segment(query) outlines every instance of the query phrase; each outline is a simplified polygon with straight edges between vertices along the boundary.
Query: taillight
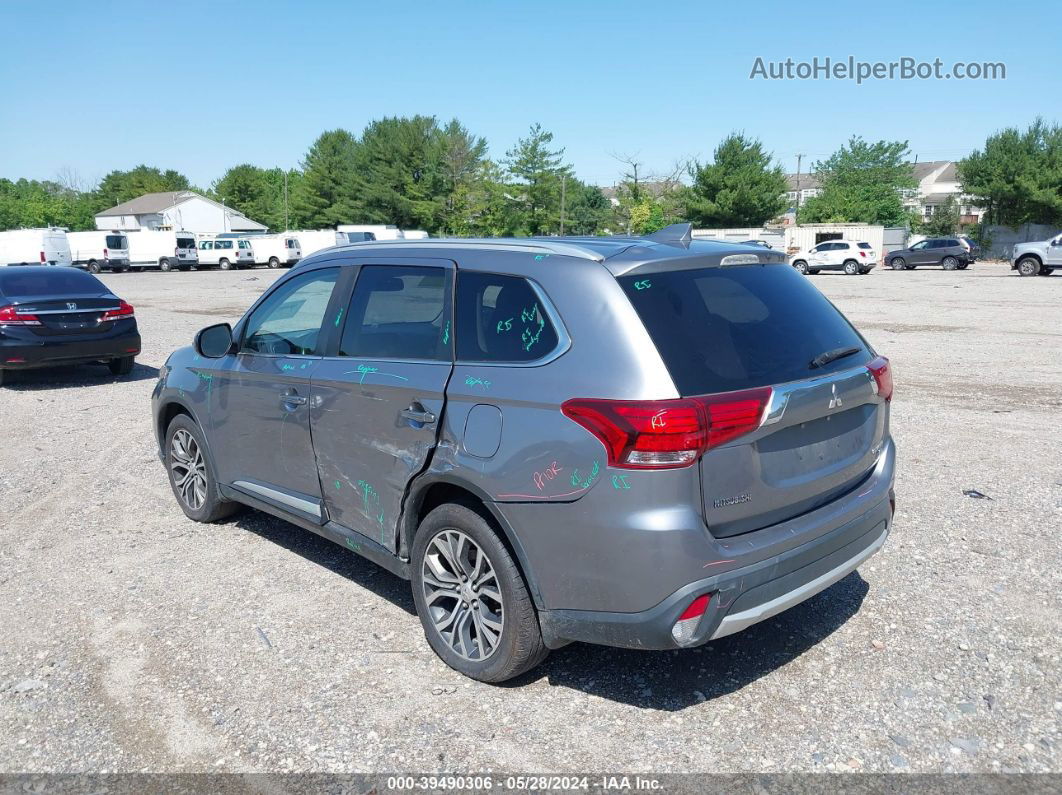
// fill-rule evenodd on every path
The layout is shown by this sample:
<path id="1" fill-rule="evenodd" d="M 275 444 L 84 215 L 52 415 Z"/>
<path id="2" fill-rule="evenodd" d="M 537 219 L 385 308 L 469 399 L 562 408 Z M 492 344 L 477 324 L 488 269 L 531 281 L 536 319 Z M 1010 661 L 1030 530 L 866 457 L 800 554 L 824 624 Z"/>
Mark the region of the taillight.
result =
<path id="1" fill-rule="evenodd" d="M 606 448 L 609 466 L 633 469 L 657 469 L 689 466 L 706 451 L 753 431 L 759 427 L 772 393 L 770 386 L 754 389 L 712 395 L 661 401 L 623 401 L 596 399 L 571 399 L 562 404 L 563 413 L 595 435 Z"/>
<path id="2" fill-rule="evenodd" d="M 865 258 L 867 256 L 865 251 L 861 250 L 859 252 L 860 256 Z"/>
<path id="3" fill-rule="evenodd" d="M 117 320 L 123 318 L 134 316 L 134 307 L 123 300 L 120 300 L 119 308 L 107 311 L 100 317 L 100 322 L 107 322 Z"/>
<path id="4" fill-rule="evenodd" d="M 41 250 L 40 255 L 40 261 L 43 265 L 46 261 L 45 252 Z"/>
<path id="5" fill-rule="evenodd" d="M 672 635 L 676 642 L 682 645 L 689 643 L 701 618 L 706 611 L 711 597 L 706 594 L 695 598 L 672 627 Z"/>
<path id="6" fill-rule="evenodd" d="M 876 393 L 886 401 L 890 401 L 893 394 L 893 379 L 889 360 L 885 357 L 879 356 L 867 364 L 867 368 L 872 375 L 874 379 L 876 387 Z"/>
<path id="7" fill-rule="evenodd" d="M 17 326 L 37 326 L 41 325 L 39 319 L 33 314 L 18 313 L 15 306 L 11 305 L 0 307 L 0 325 Z"/>

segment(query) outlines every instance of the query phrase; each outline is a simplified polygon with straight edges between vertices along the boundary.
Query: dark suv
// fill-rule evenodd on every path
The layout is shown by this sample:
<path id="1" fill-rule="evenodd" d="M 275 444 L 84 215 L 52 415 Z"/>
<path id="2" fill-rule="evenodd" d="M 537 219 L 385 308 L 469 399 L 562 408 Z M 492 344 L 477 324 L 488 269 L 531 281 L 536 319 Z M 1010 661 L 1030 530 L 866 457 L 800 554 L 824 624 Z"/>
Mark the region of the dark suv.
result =
<path id="1" fill-rule="evenodd" d="M 907 248 L 887 253 L 886 261 L 888 266 L 896 270 L 909 270 L 919 266 L 939 266 L 946 270 L 966 269 L 975 258 L 975 251 L 964 246 L 958 238 L 927 238 Z"/>
<path id="2" fill-rule="evenodd" d="M 890 368 L 843 316 L 776 251 L 690 239 L 688 224 L 643 238 L 379 241 L 320 251 L 277 281 L 235 326 L 208 326 L 163 366 L 153 397 L 155 430 L 174 493 L 189 518 L 216 521 L 243 504 L 274 514 L 346 547 L 411 581 L 416 607 L 431 647 L 453 668 L 482 681 L 503 681 L 536 665 L 549 650 L 576 641 L 644 649 L 679 649 L 731 634 L 800 602 L 847 575 L 882 546 L 892 526 L 895 451 L 889 430 Z"/>

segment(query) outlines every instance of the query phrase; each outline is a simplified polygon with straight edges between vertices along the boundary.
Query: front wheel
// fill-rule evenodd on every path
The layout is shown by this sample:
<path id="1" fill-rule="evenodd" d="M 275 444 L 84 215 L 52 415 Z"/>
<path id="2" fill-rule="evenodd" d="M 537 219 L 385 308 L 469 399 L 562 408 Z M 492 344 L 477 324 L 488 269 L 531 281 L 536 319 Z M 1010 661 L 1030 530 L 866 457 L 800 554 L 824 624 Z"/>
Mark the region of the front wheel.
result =
<path id="1" fill-rule="evenodd" d="M 165 456 L 171 487 L 183 512 L 194 521 L 209 523 L 224 518 L 237 510 L 239 506 L 222 498 L 218 490 L 214 467 L 199 427 L 188 415 L 179 414 L 171 422 L 167 430 Z"/>
<path id="2" fill-rule="evenodd" d="M 858 275 L 860 270 L 859 265 L 855 260 L 849 260 L 844 263 L 843 267 L 845 275 Z"/>
<path id="3" fill-rule="evenodd" d="M 890 261 L 890 267 L 895 270 L 900 271 L 904 270 L 906 268 L 906 264 L 905 260 L 901 257 L 896 257 Z"/>
<path id="4" fill-rule="evenodd" d="M 943 258 L 942 263 L 941 263 L 944 270 L 948 271 L 952 271 L 957 269 L 959 264 L 958 259 L 952 256 L 948 256 Z"/>
<path id="5" fill-rule="evenodd" d="M 128 375 L 132 370 L 134 363 L 134 356 L 126 356 L 112 359 L 108 362 L 108 366 L 112 375 Z"/>
<path id="6" fill-rule="evenodd" d="M 793 267 L 800 273 L 806 276 L 809 272 L 809 268 L 807 262 L 802 260 L 798 260 L 793 263 Z"/>
<path id="7" fill-rule="evenodd" d="M 471 678 L 486 682 L 503 682 L 533 668 L 549 654 L 543 642 L 536 612 L 520 571 L 505 545 L 485 518 L 465 505 L 445 504 L 431 511 L 419 527 L 412 551 L 411 568 L 414 601 L 428 642 L 439 657 L 450 667 Z"/>
<path id="8" fill-rule="evenodd" d="M 1035 257 L 1024 257 L 1018 261 L 1017 268 L 1019 275 L 1023 277 L 1035 276 L 1040 272 L 1042 265 Z"/>

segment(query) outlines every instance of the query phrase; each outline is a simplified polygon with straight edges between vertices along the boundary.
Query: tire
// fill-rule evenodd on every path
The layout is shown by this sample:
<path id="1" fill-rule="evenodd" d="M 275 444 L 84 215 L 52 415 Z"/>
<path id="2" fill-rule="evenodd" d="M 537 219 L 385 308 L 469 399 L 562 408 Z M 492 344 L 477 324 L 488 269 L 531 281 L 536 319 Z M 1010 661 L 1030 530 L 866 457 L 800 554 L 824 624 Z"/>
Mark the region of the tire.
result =
<path id="1" fill-rule="evenodd" d="M 231 269 L 231 265 L 230 261 L 226 258 L 221 258 L 218 263 L 218 267 L 222 270 L 226 270 L 226 271 Z"/>
<path id="2" fill-rule="evenodd" d="M 214 465 L 203 440 L 201 429 L 187 414 L 178 414 L 167 427 L 164 459 L 171 487 L 179 505 L 187 517 L 195 521 L 206 523 L 214 522 L 231 515 L 239 508 L 238 504 L 223 499 L 218 491 Z M 194 473 L 192 482 L 186 479 Z M 189 498 L 185 497 L 183 492 L 189 492 Z"/>
<path id="3" fill-rule="evenodd" d="M 793 267 L 800 273 L 806 276 L 809 272 L 809 268 L 807 262 L 803 260 L 797 260 L 793 262 Z"/>
<path id="4" fill-rule="evenodd" d="M 1032 256 L 1019 259 L 1017 263 L 1016 268 L 1020 276 L 1026 277 L 1038 275 L 1042 267 L 1041 262 Z"/>
<path id="5" fill-rule="evenodd" d="M 134 364 L 134 356 L 123 357 L 112 359 L 108 362 L 108 366 L 112 375 L 122 376 L 130 374 Z"/>
<path id="6" fill-rule="evenodd" d="M 892 259 L 889 263 L 890 267 L 894 270 L 901 271 L 906 269 L 906 261 L 901 257 L 897 257 Z"/>
<path id="7" fill-rule="evenodd" d="M 274 256 L 269 258 L 268 263 L 268 267 L 271 269 L 275 269 L 279 268 L 281 264 L 278 258 Z"/>
<path id="8" fill-rule="evenodd" d="M 3 369 L 0 369 L 0 387 L 2 387 L 6 384 L 10 384 L 12 380 L 11 373 Z"/>
<path id="9" fill-rule="evenodd" d="M 1053 269 L 1049 267 L 1045 266 L 1041 266 L 1039 273 L 1040 276 L 1047 276 L 1051 275 Z"/>
<path id="10" fill-rule="evenodd" d="M 818 275 L 821 271 L 822 270 L 817 268 L 815 269 L 809 269 L 809 271 L 808 271 L 810 275 Z"/>
<path id="11" fill-rule="evenodd" d="M 957 269 L 959 265 L 958 259 L 952 256 L 945 256 L 941 262 L 942 268 L 947 271 L 952 271 Z"/>
<path id="12" fill-rule="evenodd" d="M 161 257 L 159 261 L 159 266 L 160 270 L 164 272 L 168 272 L 172 270 L 173 266 L 169 259 L 165 257 Z"/>
<path id="13" fill-rule="evenodd" d="M 100 273 L 101 269 L 99 263 L 95 260 L 90 260 L 87 264 L 86 269 L 89 273 L 96 274 Z"/>
<path id="14" fill-rule="evenodd" d="M 422 520 L 413 545 L 410 567 L 414 600 L 428 642 L 439 657 L 453 669 L 473 679 L 493 683 L 502 682 L 522 674 L 539 664 L 549 653 L 543 642 L 535 608 L 520 571 L 505 545 L 486 518 L 465 505 L 450 503 L 435 508 Z M 476 576 L 482 590 L 473 591 L 471 574 L 484 571 L 486 565 L 492 574 Z M 444 635 L 448 625 L 465 627 L 466 633 L 456 632 L 451 638 Z M 485 623 L 486 613 L 490 616 L 491 625 Z"/>
<path id="15" fill-rule="evenodd" d="M 847 275 L 858 275 L 860 270 L 858 262 L 854 260 L 849 260 L 844 262 L 843 267 L 844 273 Z"/>

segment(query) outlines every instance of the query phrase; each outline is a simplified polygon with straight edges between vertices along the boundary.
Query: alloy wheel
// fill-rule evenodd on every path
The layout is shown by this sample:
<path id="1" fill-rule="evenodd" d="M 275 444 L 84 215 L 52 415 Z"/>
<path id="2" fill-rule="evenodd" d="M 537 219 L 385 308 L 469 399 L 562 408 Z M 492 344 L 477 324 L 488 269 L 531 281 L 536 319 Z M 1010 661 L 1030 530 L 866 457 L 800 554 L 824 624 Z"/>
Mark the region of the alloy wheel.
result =
<path id="1" fill-rule="evenodd" d="M 504 625 L 504 605 L 499 583 L 493 565 L 482 549 L 467 534 L 455 529 L 444 529 L 433 538 L 426 549 L 422 565 L 422 582 L 425 606 L 433 626 L 452 651 L 467 660 L 480 662 L 490 657 L 498 649 Z"/>
<path id="2" fill-rule="evenodd" d="M 171 438 L 170 445 L 169 463 L 174 484 L 182 500 L 191 510 L 199 510 L 206 500 L 207 482 L 207 475 L 204 457 L 197 441 L 187 430 L 178 429 Z"/>

